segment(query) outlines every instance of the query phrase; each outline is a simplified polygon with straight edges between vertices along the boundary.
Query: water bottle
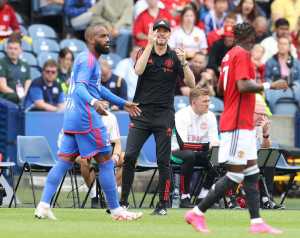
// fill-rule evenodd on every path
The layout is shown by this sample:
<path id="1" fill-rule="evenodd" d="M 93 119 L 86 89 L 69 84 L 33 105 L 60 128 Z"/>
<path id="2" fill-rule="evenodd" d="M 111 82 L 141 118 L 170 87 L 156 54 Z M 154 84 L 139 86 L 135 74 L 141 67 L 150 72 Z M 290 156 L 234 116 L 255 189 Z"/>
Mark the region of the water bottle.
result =
<path id="1" fill-rule="evenodd" d="M 175 188 L 173 193 L 172 202 L 172 208 L 179 208 L 180 202 L 180 198 L 179 189 L 177 188 Z"/>

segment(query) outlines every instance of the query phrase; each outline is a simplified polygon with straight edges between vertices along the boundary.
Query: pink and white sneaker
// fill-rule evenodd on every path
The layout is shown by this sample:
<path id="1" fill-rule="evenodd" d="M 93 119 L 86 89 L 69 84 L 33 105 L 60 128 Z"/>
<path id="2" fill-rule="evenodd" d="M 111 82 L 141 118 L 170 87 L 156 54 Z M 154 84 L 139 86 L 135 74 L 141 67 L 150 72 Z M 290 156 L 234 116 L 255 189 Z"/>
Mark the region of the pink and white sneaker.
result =
<path id="1" fill-rule="evenodd" d="M 112 211 L 112 215 L 113 220 L 122 221 L 129 221 L 136 220 L 141 218 L 143 214 L 142 212 L 130 212 L 120 207 L 121 208 L 116 209 L 116 211 Z"/>
<path id="2" fill-rule="evenodd" d="M 264 222 L 262 223 L 251 224 L 250 227 L 249 232 L 253 234 L 265 233 L 268 234 L 273 234 L 277 235 L 278 234 L 282 234 L 283 232 L 282 230 L 275 228 L 272 227 Z"/>
<path id="3" fill-rule="evenodd" d="M 185 220 L 187 223 L 192 225 L 196 231 L 198 231 L 202 233 L 209 233 L 210 231 L 207 227 L 204 215 L 199 215 L 195 214 L 193 210 L 189 210 L 185 215 Z"/>

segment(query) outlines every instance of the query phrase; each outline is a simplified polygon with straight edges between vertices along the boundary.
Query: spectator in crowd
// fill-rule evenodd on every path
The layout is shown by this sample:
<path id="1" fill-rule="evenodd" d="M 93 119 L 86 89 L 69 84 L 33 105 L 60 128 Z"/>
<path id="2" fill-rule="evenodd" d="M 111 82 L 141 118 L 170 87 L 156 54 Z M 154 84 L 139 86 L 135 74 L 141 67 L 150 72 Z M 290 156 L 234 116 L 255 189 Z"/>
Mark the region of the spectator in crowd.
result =
<path id="1" fill-rule="evenodd" d="M 256 5 L 255 0 L 241 0 L 235 10 L 235 12 L 237 15 L 237 24 L 245 22 L 251 23 L 252 25 L 255 19 L 259 14 L 257 10 L 257 6 Z"/>
<path id="2" fill-rule="evenodd" d="M 128 100 L 132 101 L 134 96 L 137 84 L 138 77 L 134 70 L 134 65 L 136 61 L 137 53 L 140 48 L 141 47 L 135 46 L 134 46 L 130 54 L 130 57 L 122 60 L 118 63 L 114 71 L 114 74 L 120 78 L 124 79 L 127 85 L 127 94 Z"/>
<path id="3" fill-rule="evenodd" d="M 255 28 L 256 36 L 256 43 L 260 43 L 263 40 L 269 36 L 268 24 L 268 20 L 263 16 L 257 16 L 254 21 L 253 24 L 254 30 Z"/>
<path id="4" fill-rule="evenodd" d="M 266 81 L 272 82 L 281 79 L 286 79 L 290 87 L 292 86 L 294 82 L 300 82 L 300 64 L 298 60 L 292 56 L 290 52 L 291 48 L 291 43 L 289 38 L 285 36 L 282 36 L 277 39 L 278 43 L 278 53 L 276 54 L 266 62 Z"/>
<path id="5" fill-rule="evenodd" d="M 209 91 L 205 89 L 195 88 L 191 89 L 190 98 L 190 105 L 176 112 L 175 117 L 175 122 L 176 134 L 178 145 L 178 149 L 172 151 L 172 155 L 182 160 L 183 162 L 181 166 L 180 180 L 181 186 L 180 185 L 181 200 L 180 207 L 185 208 L 194 207 L 190 202 L 190 183 L 193 172 L 194 165 L 206 167 L 207 171 L 207 175 L 202 189 L 199 195 L 199 199 L 203 199 L 207 195 L 208 191 L 213 184 L 214 180 L 217 175 L 209 161 L 208 152 L 209 147 L 215 146 L 219 144 L 217 121 L 215 115 L 208 110 L 210 102 L 209 95 Z"/>
<path id="6" fill-rule="evenodd" d="M 28 64 L 20 59 L 19 59 L 22 52 L 20 36 L 19 34 L 14 34 L 10 36 L 7 42 L 6 49 L 6 56 L 0 60 L 0 97 L 1 97 L 18 104 L 23 100 L 28 91 L 31 81 L 30 74 L 30 70 Z"/>
<path id="7" fill-rule="evenodd" d="M 205 24 L 205 29 L 206 33 L 208 33 L 214 30 L 222 28 L 224 23 L 224 19 L 227 13 L 228 7 L 228 0 L 214 0 L 214 5 L 213 9 L 209 11 L 204 20 Z"/>
<path id="8" fill-rule="evenodd" d="M 300 30 L 298 30 L 298 32 L 294 35 L 293 40 L 293 45 L 296 49 L 297 55 L 297 59 L 300 59 Z"/>
<path id="9" fill-rule="evenodd" d="M 148 2 L 147 0 L 138 0 L 135 2 L 134 9 L 134 18 L 135 20 L 138 16 L 139 15 L 149 7 Z M 163 1 L 158 1 L 158 7 L 161 9 L 165 9 L 165 7 L 164 3 L 161 2 Z"/>
<path id="10" fill-rule="evenodd" d="M 133 36 L 135 45 L 142 47 L 145 47 L 147 44 L 147 38 L 149 30 L 149 26 L 154 23 L 155 20 L 160 19 L 165 19 L 170 21 L 172 26 L 174 26 L 175 22 L 172 17 L 166 9 L 161 9 L 158 4 L 158 0 L 147 0 L 148 6 L 148 8 L 144 11 L 134 20 L 133 31 Z"/>
<path id="11" fill-rule="evenodd" d="M 205 20 L 205 18 L 214 7 L 214 0 L 202 0 L 204 1 L 198 0 L 197 2 L 199 11 L 198 12 L 199 20 L 204 22 Z"/>
<path id="12" fill-rule="evenodd" d="M 290 31 L 289 22 L 284 18 L 280 18 L 276 20 L 275 25 L 275 29 L 274 33 L 270 36 L 264 39 L 261 43 L 262 46 L 264 47 L 265 51 L 263 58 L 263 61 L 264 63 L 274 55 L 278 52 L 277 39 L 283 36 L 290 37 Z M 291 53 L 296 59 L 297 55 L 296 50 L 294 46 L 292 44 L 291 49 Z"/>
<path id="13" fill-rule="evenodd" d="M 13 8 L 8 4 L 7 5 L 7 0 L 0 0 L 0 40 L 9 36 L 14 32 L 18 32 L 20 31 L 20 27 L 16 17 L 16 14 Z"/>
<path id="14" fill-rule="evenodd" d="M 40 0 L 39 9 L 42 15 L 57 15 L 62 14 L 63 10 L 64 2 L 64 0 Z"/>
<path id="15" fill-rule="evenodd" d="M 92 8 L 92 0 L 65 0 L 64 3 L 64 12 L 68 18 L 73 29 L 73 30 L 78 31 L 83 31 L 87 26 L 90 22 L 92 17 L 94 8 Z"/>
<path id="16" fill-rule="evenodd" d="M 196 86 L 198 87 L 207 89 L 208 91 L 209 96 L 214 96 L 216 95 L 215 88 L 217 84 L 215 75 L 213 71 L 209 70 L 206 70 L 201 73 L 201 79 L 197 84 Z"/>
<path id="17" fill-rule="evenodd" d="M 101 0 L 95 4 L 94 14 L 92 15 L 91 25 L 101 24 L 105 25 L 108 29 L 116 45 L 116 53 L 123 58 L 127 57 L 131 35 L 132 20 L 133 10 L 133 0 Z"/>
<path id="18" fill-rule="evenodd" d="M 120 97 L 126 100 L 127 100 L 127 85 L 124 79 L 120 77 L 119 77 L 112 72 L 112 69 L 110 65 L 106 60 L 102 59 L 100 60 L 101 68 L 101 83 L 104 87 L 108 88 L 111 92 Z M 119 110 L 119 108 L 115 105 L 111 105 L 111 109 L 114 110 Z"/>
<path id="19" fill-rule="evenodd" d="M 64 94 L 62 89 L 59 83 L 57 82 L 58 68 L 56 61 L 49 59 L 44 64 L 41 77 L 34 80 L 31 85 L 28 93 L 25 99 L 25 110 L 37 110 L 53 112 L 60 111 L 64 110 Z"/>
<path id="20" fill-rule="evenodd" d="M 192 6 L 188 5 L 183 10 L 181 13 L 181 25 L 174 29 L 171 35 L 169 42 L 170 47 L 174 48 L 182 48 L 185 50 L 187 59 L 190 59 L 194 57 L 195 53 L 200 51 L 204 53 L 208 52 L 207 51 L 207 42 L 206 37 L 204 31 L 199 28 L 195 25 L 197 21 L 197 17 L 195 9 Z"/>
<path id="21" fill-rule="evenodd" d="M 207 35 L 208 51 L 209 51 L 214 43 L 222 38 L 224 34 L 224 27 L 229 26 L 233 27 L 235 25 L 236 21 L 236 17 L 235 13 L 231 12 L 227 14 L 224 19 L 224 25 L 222 28 L 214 30 L 208 33 Z"/>
<path id="22" fill-rule="evenodd" d="M 256 79 L 256 81 L 259 83 L 264 83 L 265 81 L 265 65 L 262 61 L 262 59 L 264 52 L 264 48 L 259 44 L 255 44 L 257 45 L 254 45 L 251 51 L 251 58 L 253 63 L 254 63 L 256 74 L 255 73 Z"/>
<path id="23" fill-rule="evenodd" d="M 194 56 L 190 61 L 190 68 L 194 74 L 196 86 L 200 81 L 201 79 L 201 73 L 205 71 L 207 63 L 207 56 L 201 52 L 196 52 Z M 185 85 L 181 79 L 180 81 L 178 81 L 181 95 L 188 96 L 189 96 L 190 92 L 190 88 Z"/>
<path id="24" fill-rule="evenodd" d="M 215 42 L 212 47 L 209 54 L 209 58 L 207 68 L 212 69 L 217 77 L 219 76 L 219 68 L 221 64 L 221 62 L 223 58 L 229 49 L 230 50 L 234 45 L 234 38 L 233 27 L 231 26 L 226 26 L 225 25 L 224 30 L 223 38 Z"/>
<path id="25" fill-rule="evenodd" d="M 287 19 L 289 23 L 291 31 L 295 30 L 297 26 L 298 19 L 300 16 L 300 0 L 274 0 L 271 5 L 271 9 L 272 19 L 273 22 L 276 22 L 278 19 L 283 18 Z"/>
<path id="26" fill-rule="evenodd" d="M 58 81 L 61 86 L 62 89 L 65 94 L 67 93 L 69 86 L 71 74 L 72 66 L 74 61 L 74 57 L 73 53 L 68 47 L 61 49 L 58 56 L 58 68 L 59 66 L 58 73 Z"/>

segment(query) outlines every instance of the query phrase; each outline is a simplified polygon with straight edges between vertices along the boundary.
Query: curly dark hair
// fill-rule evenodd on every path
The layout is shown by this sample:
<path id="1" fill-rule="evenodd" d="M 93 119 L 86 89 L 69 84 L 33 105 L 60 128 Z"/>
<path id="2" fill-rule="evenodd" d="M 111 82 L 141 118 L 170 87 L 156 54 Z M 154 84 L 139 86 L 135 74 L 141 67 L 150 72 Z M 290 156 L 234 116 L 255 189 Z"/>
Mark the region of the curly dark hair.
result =
<path id="1" fill-rule="evenodd" d="M 235 38 L 237 42 L 240 42 L 245 40 L 251 36 L 255 36 L 255 31 L 254 27 L 250 24 L 246 22 L 242 23 L 241 23 L 234 26 L 234 32 Z"/>

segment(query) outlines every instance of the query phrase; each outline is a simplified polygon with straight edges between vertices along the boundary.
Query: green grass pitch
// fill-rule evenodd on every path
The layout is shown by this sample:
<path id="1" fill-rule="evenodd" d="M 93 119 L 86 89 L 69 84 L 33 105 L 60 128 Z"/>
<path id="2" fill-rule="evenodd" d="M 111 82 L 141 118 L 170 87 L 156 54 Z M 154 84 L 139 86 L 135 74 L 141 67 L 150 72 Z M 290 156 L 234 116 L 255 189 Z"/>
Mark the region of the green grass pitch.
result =
<path id="1" fill-rule="evenodd" d="M 168 209 L 168 216 L 150 216 L 152 210 L 148 209 L 143 209 L 144 214 L 143 218 L 137 221 L 125 222 L 120 222 L 114 221 L 107 215 L 103 209 L 99 210 L 85 209 L 54 209 L 54 212 L 58 219 L 57 221 L 43 220 L 38 220 L 33 217 L 33 209 L 27 208 L 7 209 L 9 208 L 0 208 L 0 238 L 28 238 L 77 238 L 81 237 L 88 238 L 98 237 L 107 238 L 125 237 L 132 238 L 169 238 L 189 238 L 205 236 L 210 237 L 242 238 L 253 237 L 273 237 L 270 235 L 252 235 L 248 233 L 249 220 L 247 211 L 235 210 L 209 210 L 206 215 L 209 228 L 212 230 L 211 234 L 204 235 L 194 231 L 191 226 L 186 224 L 183 219 L 184 214 L 187 210 L 179 209 Z M 284 230 L 284 234 L 277 237 L 299 237 L 300 233 L 300 225 L 299 223 L 300 211 L 290 210 L 282 211 L 262 211 L 262 215 L 265 220 L 272 225 Z"/>

